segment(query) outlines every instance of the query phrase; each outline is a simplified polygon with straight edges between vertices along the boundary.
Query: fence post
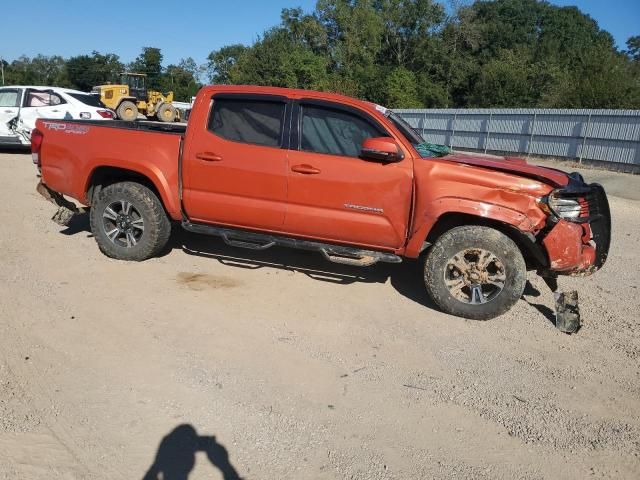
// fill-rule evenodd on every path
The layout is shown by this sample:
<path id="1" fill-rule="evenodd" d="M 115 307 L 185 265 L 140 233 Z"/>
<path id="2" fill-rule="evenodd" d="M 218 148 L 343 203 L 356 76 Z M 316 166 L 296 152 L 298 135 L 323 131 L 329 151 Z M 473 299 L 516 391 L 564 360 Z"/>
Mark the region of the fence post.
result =
<path id="1" fill-rule="evenodd" d="M 586 141 L 588 136 L 590 132 L 591 122 L 591 115 L 592 117 L 591 111 L 588 116 L 587 126 L 586 127 L 584 131 L 582 144 L 579 159 L 579 164 L 582 164 L 582 160 L 584 155 L 584 150 L 586 145 Z M 584 121 L 583 124 L 584 126 Z"/>
<path id="2" fill-rule="evenodd" d="M 421 133 L 424 138 L 426 128 L 427 116 L 427 110 L 425 109 L 423 117 L 423 122 L 421 132 Z"/>
<path id="3" fill-rule="evenodd" d="M 456 124 L 457 120 L 457 110 L 454 114 L 454 117 L 452 125 L 452 132 L 450 137 L 449 148 L 452 149 L 453 147 L 453 139 L 455 135 Z"/>
<path id="4" fill-rule="evenodd" d="M 484 153 L 486 154 L 487 153 L 488 143 L 490 137 L 491 127 L 492 117 L 493 113 L 491 111 L 487 126 L 487 130 L 486 134 L 485 143 Z"/>
<path id="5" fill-rule="evenodd" d="M 533 122 L 532 120 L 530 135 L 529 142 L 527 150 L 527 158 L 530 156 L 532 144 L 533 144 L 534 133 L 537 119 L 537 112 L 534 112 L 533 117 Z"/>

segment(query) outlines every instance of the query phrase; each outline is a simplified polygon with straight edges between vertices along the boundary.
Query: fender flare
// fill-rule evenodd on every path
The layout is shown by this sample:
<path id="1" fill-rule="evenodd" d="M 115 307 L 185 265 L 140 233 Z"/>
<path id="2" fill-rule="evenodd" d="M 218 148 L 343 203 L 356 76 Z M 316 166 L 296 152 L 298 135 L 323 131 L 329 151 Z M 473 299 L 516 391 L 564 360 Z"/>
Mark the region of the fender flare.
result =
<path id="1" fill-rule="evenodd" d="M 426 209 L 426 214 L 415 226 L 408 240 L 404 255 L 411 258 L 417 258 L 424 249 L 425 242 L 432 229 L 445 214 L 464 214 L 479 218 L 501 223 L 515 228 L 524 234 L 533 232 L 536 225 L 527 215 L 517 210 L 501 205 L 456 197 L 444 197 L 431 202 Z"/>
<path id="2" fill-rule="evenodd" d="M 94 191 L 96 172 L 102 169 L 111 169 L 124 173 L 123 181 L 126 181 L 126 174 L 136 177 L 141 177 L 147 180 L 154 188 L 158 194 L 163 205 L 170 217 L 177 219 L 181 218 L 181 211 L 179 201 L 170 195 L 171 189 L 169 182 L 162 172 L 155 166 L 149 166 L 137 163 L 130 163 L 122 160 L 118 165 L 112 164 L 108 162 L 102 163 L 91 170 L 86 177 L 87 181 L 84 189 L 85 195 L 84 203 L 91 205 L 91 197 Z"/>

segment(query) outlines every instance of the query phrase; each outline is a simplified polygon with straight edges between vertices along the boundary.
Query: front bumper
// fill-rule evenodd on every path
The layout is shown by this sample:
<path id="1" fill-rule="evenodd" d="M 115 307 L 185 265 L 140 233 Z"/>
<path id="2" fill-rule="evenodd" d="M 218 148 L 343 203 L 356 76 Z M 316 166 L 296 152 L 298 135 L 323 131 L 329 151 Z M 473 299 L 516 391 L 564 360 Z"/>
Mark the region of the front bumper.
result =
<path id="1" fill-rule="evenodd" d="M 585 185 L 573 188 L 567 193 L 581 198 L 588 207 L 588 214 L 575 220 L 561 219 L 552 219 L 556 222 L 545 236 L 542 242 L 547 252 L 549 263 L 549 270 L 558 274 L 578 276 L 587 276 L 600 269 L 606 261 L 609 251 L 611 236 L 611 217 L 608 201 L 603 187 L 598 184 Z"/>

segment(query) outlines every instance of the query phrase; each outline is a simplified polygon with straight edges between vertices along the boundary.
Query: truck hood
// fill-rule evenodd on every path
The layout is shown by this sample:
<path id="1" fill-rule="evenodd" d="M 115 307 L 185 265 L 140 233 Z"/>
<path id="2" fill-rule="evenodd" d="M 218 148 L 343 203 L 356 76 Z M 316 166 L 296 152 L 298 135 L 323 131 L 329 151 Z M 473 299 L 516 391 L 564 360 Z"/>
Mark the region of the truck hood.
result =
<path id="1" fill-rule="evenodd" d="M 502 171 L 513 174 L 542 181 L 554 187 L 560 187 L 565 186 L 569 183 L 569 178 L 567 174 L 559 170 L 531 165 L 524 159 L 516 157 L 503 157 L 477 153 L 454 151 L 454 152 L 439 159 L 443 160 L 498 171 Z"/>

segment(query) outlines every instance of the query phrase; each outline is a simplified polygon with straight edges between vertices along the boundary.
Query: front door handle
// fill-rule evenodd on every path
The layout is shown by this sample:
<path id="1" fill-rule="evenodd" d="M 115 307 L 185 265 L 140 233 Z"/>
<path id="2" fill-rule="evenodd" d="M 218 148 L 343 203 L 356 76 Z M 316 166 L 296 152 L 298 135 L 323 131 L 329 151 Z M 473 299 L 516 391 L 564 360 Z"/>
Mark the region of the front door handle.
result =
<path id="1" fill-rule="evenodd" d="M 223 158 L 221 156 L 211 152 L 200 152 L 195 155 L 197 159 L 212 162 L 222 161 Z"/>
<path id="2" fill-rule="evenodd" d="M 306 164 L 299 164 L 301 165 L 296 165 L 291 167 L 291 171 L 303 174 L 318 174 L 322 171 L 310 165 Z"/>

